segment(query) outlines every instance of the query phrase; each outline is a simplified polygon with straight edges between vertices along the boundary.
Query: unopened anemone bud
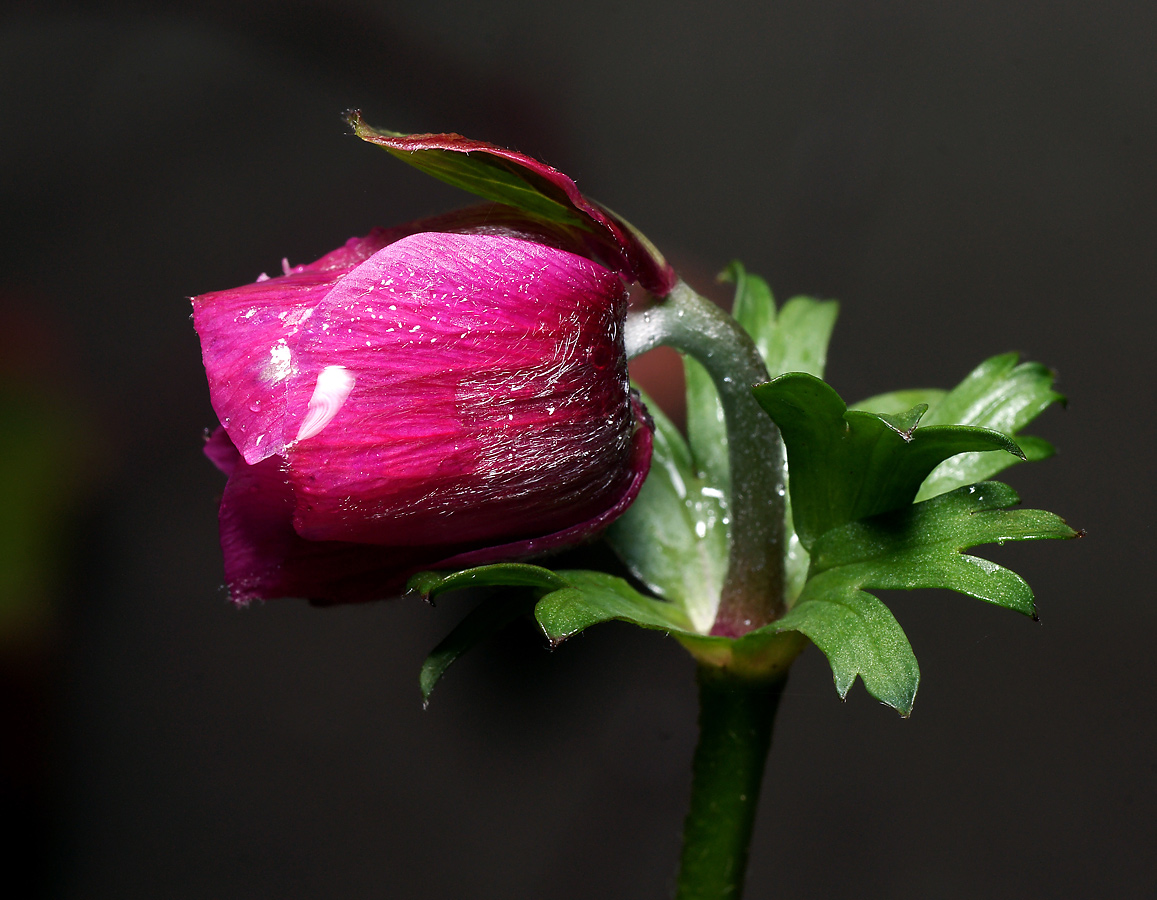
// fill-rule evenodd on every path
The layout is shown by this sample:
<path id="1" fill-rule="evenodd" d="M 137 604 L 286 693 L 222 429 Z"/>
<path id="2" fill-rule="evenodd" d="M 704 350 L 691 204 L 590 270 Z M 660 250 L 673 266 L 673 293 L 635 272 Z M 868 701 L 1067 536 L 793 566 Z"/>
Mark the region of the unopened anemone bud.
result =
<path id="1" fill-rule="evenodd" d="M 651 435 L 645 412 L 630 391 L 623 340 L 626 297 L 623 277 L 591 258 L 566 230 L 551 232 L 500 207 L 370 233 L 306 266 L 287 267 L 284 275 L 193 298 L 194 323 L 201 340 L 213 406 L 222 424 L 206 446 L 207 455 L 229 476 L 219 513 L 227 583 L 235 602 L 297 595 L 328 603 L 362 601 L 392 595 L 417 569 L 529 558 L 592 538 L 628 507 L 640 488 L 650 463 Z"/>

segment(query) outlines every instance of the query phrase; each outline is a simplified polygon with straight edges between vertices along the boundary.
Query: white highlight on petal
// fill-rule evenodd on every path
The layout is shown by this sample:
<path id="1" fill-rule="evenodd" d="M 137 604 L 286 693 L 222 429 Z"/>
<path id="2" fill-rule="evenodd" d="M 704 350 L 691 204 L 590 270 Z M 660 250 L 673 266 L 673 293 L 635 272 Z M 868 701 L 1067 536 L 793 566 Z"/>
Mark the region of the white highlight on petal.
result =
<path id="1" fill-rule="evenodd" d="M 292 353 L 285 338 L 281 338 L 270 349 L 270 359 L 264 367 L 261 374 L 263 380 L 273 383 L 287 378 L 292 372 Z"/>
<path id="2" fill-rule="evenodd" d="M 338 365 L 332 365 L 324 368 L 318 376 L 315 389 L 308 405 L 308 410 L 295 439 L 295 443 L 305 440 L 321 432 L 337 414 L 346 401 L 356 382 L 355 375 L 345 367 Z"/>

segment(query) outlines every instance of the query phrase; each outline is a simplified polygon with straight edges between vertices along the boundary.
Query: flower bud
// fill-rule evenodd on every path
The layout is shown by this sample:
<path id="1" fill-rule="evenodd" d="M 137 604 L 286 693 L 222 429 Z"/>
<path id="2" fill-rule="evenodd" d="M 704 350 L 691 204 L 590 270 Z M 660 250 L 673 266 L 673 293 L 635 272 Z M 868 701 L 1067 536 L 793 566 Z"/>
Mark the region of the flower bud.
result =
<path id="1" fill-rule="evenodd" d="M 621 277 L 585 255 L 581 239 L 565 229 L 551 229 L 496 206 L 356 238 L 316 262 L 249 285 L 193 298 L 194 324 L 200 337 L 213 405 L 222 423 L 205 451 L 229 477 L 219 514 L 227 578 L 233 601 L 301 595 L 320 602 L 354 602 L 390 595 L 420 568 L 525 558 L 580 542 L 596 534 L 626 509 L 637 494 L 650 463 L 651 436 L 644 412 L 630 392 L 622 334 L 627 299 Z"/>

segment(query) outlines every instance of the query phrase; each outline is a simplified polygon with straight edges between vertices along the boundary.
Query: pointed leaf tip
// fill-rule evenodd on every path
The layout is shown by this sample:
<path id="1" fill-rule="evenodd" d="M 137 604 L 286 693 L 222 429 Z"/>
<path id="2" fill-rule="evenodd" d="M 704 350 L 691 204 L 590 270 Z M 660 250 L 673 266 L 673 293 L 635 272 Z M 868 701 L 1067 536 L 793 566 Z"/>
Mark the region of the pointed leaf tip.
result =
<path id="1" fill-rule="evenodd" d="M 461 620 L 431 652 L 421 666 L 419 677 L 419 685 L 423 700 L 423 708 L 427 708 L 432 691 L 445 672 L 454 661 L 466 652 L 499 632 L 524 613 L 529 612 L 532 602 L 529 597 L 513 595 L 485 600 Z"/>
<path id="2" fill-rule="evenodd" d="M 921 425 L 928 406 L 924 402 L 898 414 L 881 414 L 849 409 L 834 389 L 815 376 L 793 371 L 753 388 L 754 396 L 781 431 L 787 451 L 793 523 L 802 543 L 808 550 L 827 531 L 851 521 L 897 509 L 911 503 L 929 473 L 947 459 L 963 452 L 1002 450 L 1019 454 L 1019 447 L 1003 434 L 984 428 L 950 425 Z"/>

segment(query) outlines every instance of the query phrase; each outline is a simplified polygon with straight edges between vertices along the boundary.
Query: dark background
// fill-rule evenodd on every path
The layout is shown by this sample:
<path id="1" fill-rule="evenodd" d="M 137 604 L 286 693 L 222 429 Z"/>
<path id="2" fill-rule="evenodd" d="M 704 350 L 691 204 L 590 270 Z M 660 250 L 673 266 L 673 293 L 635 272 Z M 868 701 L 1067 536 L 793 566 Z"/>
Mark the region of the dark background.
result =
<path id="1" fill-rule="evenodd" d="M 32 872 L 41 895 L 75 898 L 666 897 L 673 882 L 695 727 L 693 664 L 675 642 L 623 626 L 604 625 L 552 652 L 526 627 L 460 661 L 423 713 L 416 688 L 420 660 L 468 607 L 452 598 L 432 610 L 413 600 L 323 611 L 290 601 L 235 611 L 224 597 L 215 515 L 222 479 L 200 454 L 202 428 L 214 425 L 186 297 L 317 257 L 354 235 L 468 202 L 347 134 L 338 114 L 359 105 L 372 123 L 407 131 L 457 131 L 541 156 L 643 229 L 701 288 L 733 256 L 768 277 L 781 300 L 801 291 L 844 301 L 827 374 L 849 400 L 900 386 L 951 386 L 984 356 L 1015 348 L 1056 368 L 1069 401 L 1030 429 L 1060 445 L 1056 459 L 1007 473 L 1028 504 L 1053 509 L 1089 533 L 1081 542 L 992 548 L 1036 588 L 1042 625 L 944 591 L 886 595 L 920 658 L 924 678 L 913 717 L 904 721 L 856 688 L 841 704 L 821 654 L 811 649 L 798 662 L 780 712 L 750 867 L 750 898 L 1142 897 L 1156 892 L 1152 578 L 1143 576 L 1152 540 L 1154 254 L 1157 247 L 1157 6 L 1146 2 L 779 2 L 765 3 L 200 2 L 190 4 L 10 4 L 0 23 L 0 316 L 9 449 L 27 444 L 36 466 L 6 455 L 6 541 L 26 540 L 5 597 L 5 810 L 20 832 L 7 873 Z"/>

